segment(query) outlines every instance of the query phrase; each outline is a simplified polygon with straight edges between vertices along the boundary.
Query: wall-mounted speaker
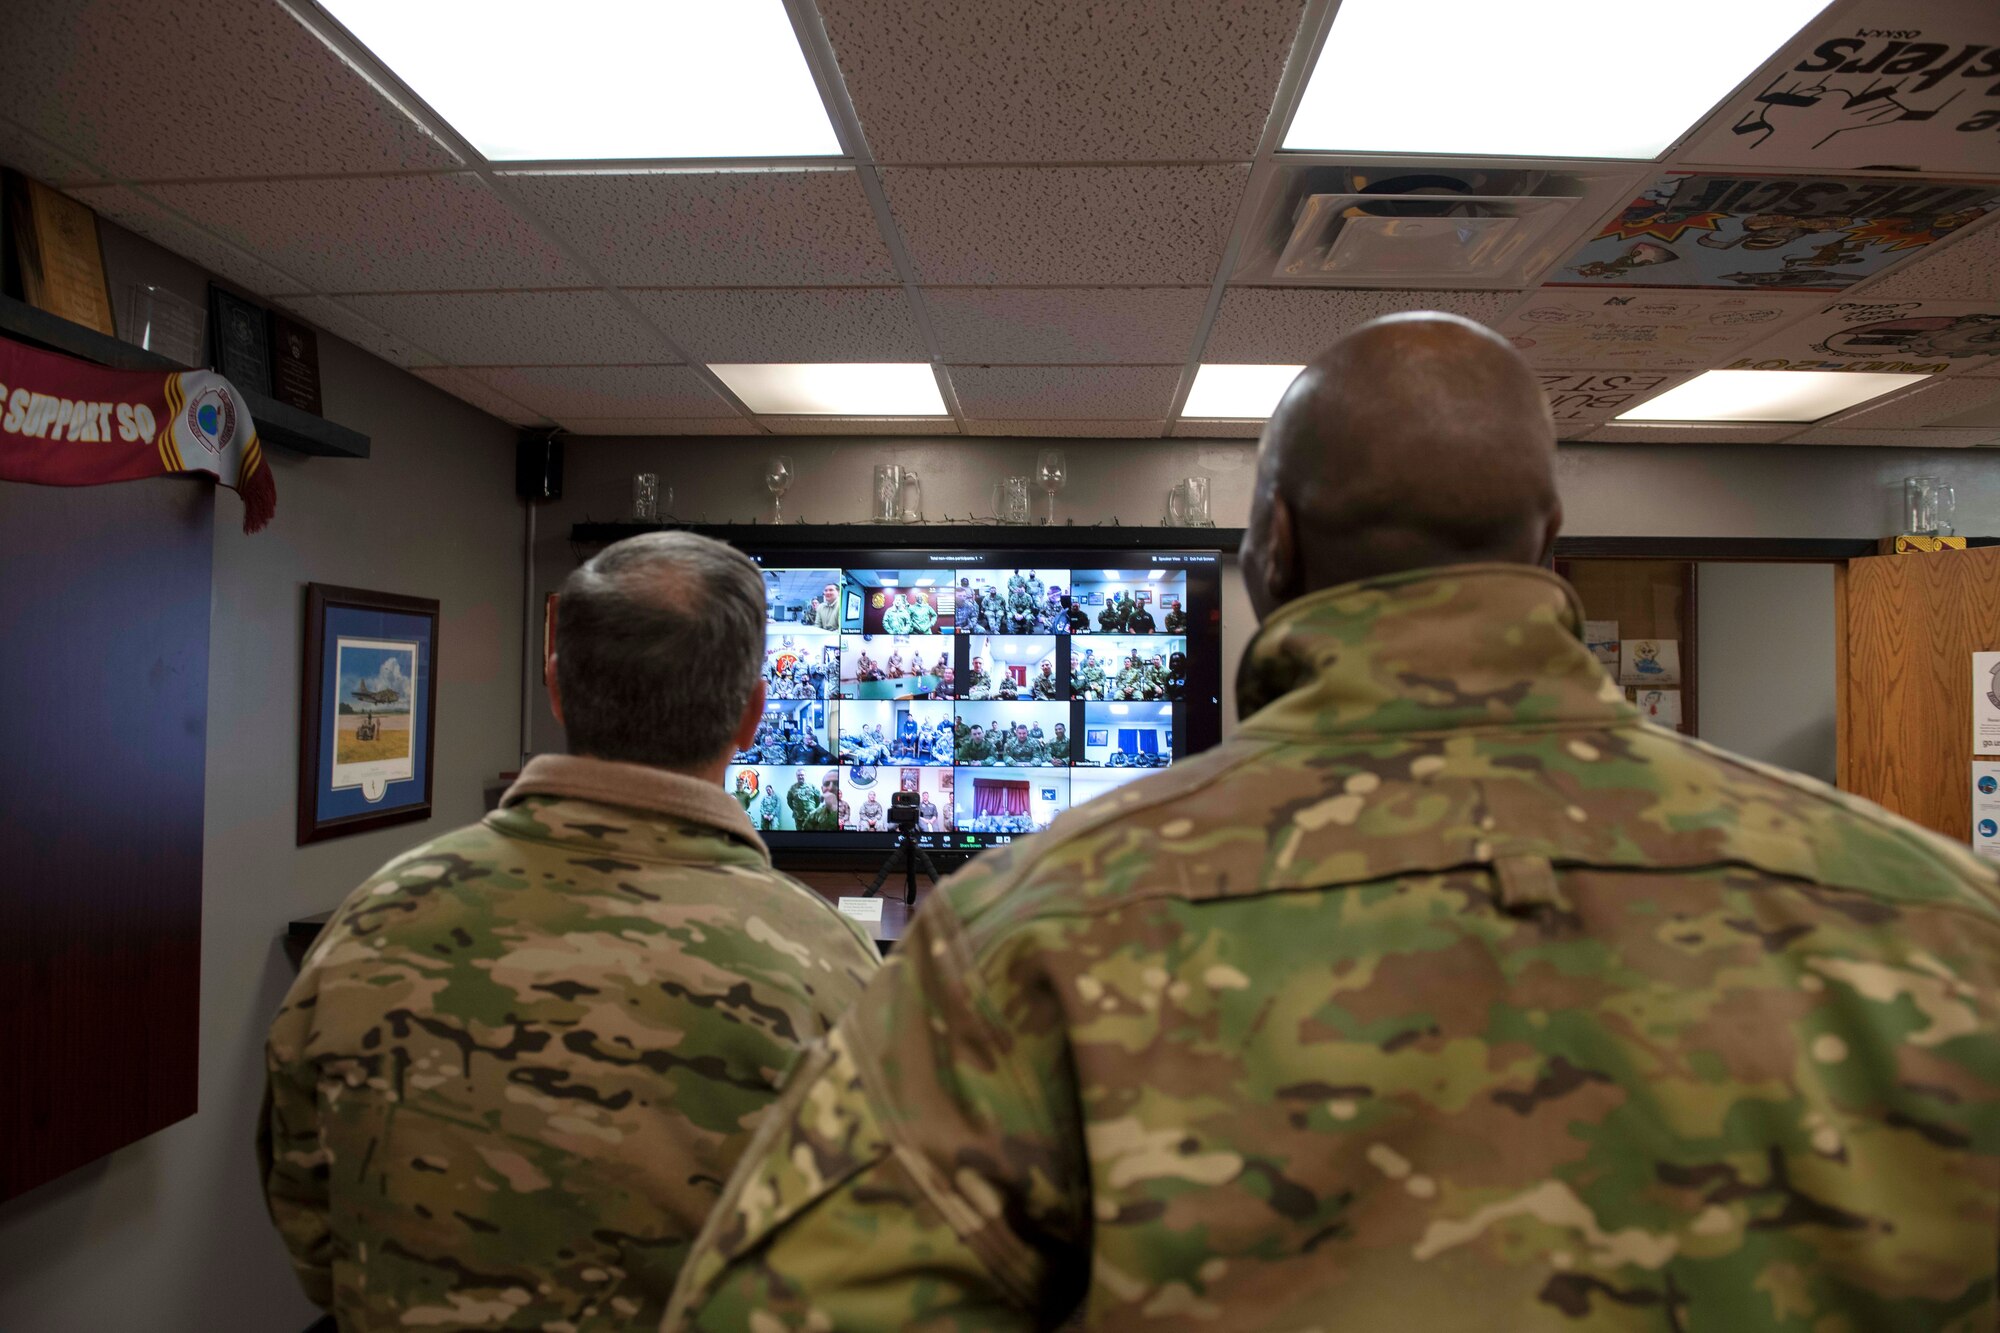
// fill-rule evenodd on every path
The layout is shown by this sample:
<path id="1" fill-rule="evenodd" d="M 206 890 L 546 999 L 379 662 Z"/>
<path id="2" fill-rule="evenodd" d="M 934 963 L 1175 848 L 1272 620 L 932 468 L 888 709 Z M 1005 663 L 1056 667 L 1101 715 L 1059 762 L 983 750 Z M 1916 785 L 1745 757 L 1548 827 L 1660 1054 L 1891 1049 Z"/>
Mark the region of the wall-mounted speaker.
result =
<path id="1" fill-rule="evenodd" d="M 561 497 L 563 484 L 563 441 L 554 431 L 523 431 L 517 443 L 516 474 L 516 490 L 519 497 L 531 503 L 553 500 Z"/>

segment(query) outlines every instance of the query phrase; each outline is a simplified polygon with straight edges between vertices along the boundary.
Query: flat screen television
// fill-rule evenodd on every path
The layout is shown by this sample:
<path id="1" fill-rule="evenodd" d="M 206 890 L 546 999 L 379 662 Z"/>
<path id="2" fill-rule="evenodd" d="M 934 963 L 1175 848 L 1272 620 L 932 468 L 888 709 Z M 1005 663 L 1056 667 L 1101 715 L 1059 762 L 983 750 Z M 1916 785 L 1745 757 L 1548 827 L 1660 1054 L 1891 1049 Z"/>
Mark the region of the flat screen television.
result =
<path id="1" fill-rule="evenodd" d="M 892 792 L 910 789 L 921 796 L 919 840 L 925 847 L 967 854 L 1045 828 L 1058 814 L 1218 743 L 1221 729 L 1220 553 L 1185 549 L 1076 550 L 987 548 L 763 550 L 745 548 L 764 570 L 767 592 L 766 717 L 756 743 L 737 753 L 724 783 L 774 850 L 889 850 L 896 841 L 887 814 Z"/>

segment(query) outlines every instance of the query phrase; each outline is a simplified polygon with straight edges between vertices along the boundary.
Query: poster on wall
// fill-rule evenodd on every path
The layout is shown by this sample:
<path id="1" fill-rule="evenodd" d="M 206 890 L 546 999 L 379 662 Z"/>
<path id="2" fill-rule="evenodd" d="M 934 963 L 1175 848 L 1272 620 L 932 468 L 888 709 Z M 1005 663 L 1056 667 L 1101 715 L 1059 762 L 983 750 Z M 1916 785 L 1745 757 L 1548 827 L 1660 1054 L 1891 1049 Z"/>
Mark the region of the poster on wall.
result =
<path id="1" fill-rule="evenodd" d="M 1698 370 L 1713 367 L 1724 354 L 1753 346 L 1789 322 L 1823 309 L 1823 297 L 1704 291 L 1609 292 L 1570 288 L 1545 288 L 1529 298 L 1499 329 L 1535 366 L 1553 369 L 1643 365 L 1653 370 Z"/>
<path id="2" fill-rule="evenodd" d="M 1620 655 L 1619 622 L 1604 620 L 1585 620 L 1583 628 L 1583 637 L 1586 646 L 1596 660 L 1614 677 L 1618 672 Z"/>
<path id="3" fill-rule="evenodd" d="M 1837 303 L 1749 350 L 1725 368 L 1809 371 L 1841 371 L 1908 374 L 1944 374 L 2000 357 L 2000 301 L 1964 302 L 1850 300 Z"/>
<path id="4" fill-rule="evenodd" d="M 2000 9 L 1989 0 L 1869 0 L 1827 11 L 1828 20 L 1811 24 L 1713 118 L 1710 131 L 1681 154 L 1686 161 L 1764 169 L 1843 170 L 1887 169 L 1989 173 L 2000 158 Z"/>
<path id="5" fill-rule="evenodd" d="M 1977 853 L 2000 860 L 2000 762 L 1973 761 L 1972 766 L 1972 846 Z"/>
<path id="6" fill-rule="evenodd" d="M 1623 684 L 1648 688 L 1679 685 L 1681 681 L 1679 652 L 1677 640 L 1625 639 L 1621 644 L 1619 680 Z"/>
<path id="7" fill-rule="evenodd" d="M 1973 674 L 1974 754 L 2000 756 L 2000 652 L 1973 653 Z"/>
<path id="8" fill-rule="evenodd" d="M 1849 177 L 1788 177 L 1677 173 L 1662 177 L 1553 274 L 1551 285 L 1840 291 L 1908 258 L 1989 212 L 2000 198 L 2000 187 L 1963 182 Z"/>
<path id="9" fill-rule="evenodd" d="M 1642 688 L 1634 690 L 1633 701 L 1646 721 L 1671 729 L 1678 729 L 1682 722 L 1681 691 L 1677 688 Z"/>
<path id="10" fill-rule="evenodd" d="M 1688 375 L 1621 371 L 1545 371 L 1538 374 L 1554 420 L 1560 422 L 1605 422 L 1686 379 Z"/>
<path id="11" fill-rule="evenodd" d="M 428 817 L 431 812 L 438 608 L 435 600 L 310 583 L 307 598 L 300 740 L 297 839 L 299 845 Z"/>

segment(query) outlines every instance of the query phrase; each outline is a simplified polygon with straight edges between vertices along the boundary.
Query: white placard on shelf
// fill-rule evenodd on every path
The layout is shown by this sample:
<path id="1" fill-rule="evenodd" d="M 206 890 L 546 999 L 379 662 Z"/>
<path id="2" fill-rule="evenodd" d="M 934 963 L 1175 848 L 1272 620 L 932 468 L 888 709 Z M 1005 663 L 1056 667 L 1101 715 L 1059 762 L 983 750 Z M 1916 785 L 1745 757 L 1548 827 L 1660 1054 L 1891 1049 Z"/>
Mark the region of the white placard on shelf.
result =
<path id="1" fill-rule="evenodd" d="M 858 922 L 871 923 L 879 923 L 882 919 L 884 899 L 877 897 L 843 896 L 838 900 L 837 909 L 840 913 Z"/>

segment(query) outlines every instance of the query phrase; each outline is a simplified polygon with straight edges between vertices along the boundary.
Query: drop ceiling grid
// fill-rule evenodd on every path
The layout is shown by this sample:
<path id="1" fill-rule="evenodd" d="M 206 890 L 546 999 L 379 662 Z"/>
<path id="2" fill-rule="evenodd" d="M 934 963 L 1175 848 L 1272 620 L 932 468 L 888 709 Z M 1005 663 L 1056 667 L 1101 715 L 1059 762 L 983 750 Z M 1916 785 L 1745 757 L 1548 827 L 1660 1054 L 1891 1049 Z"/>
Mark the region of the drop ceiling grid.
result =
<path id="1" fill-rule="evenodd" d="M 1011 432 L 1073 420 L 1167 436 L 1258 432 L 1258 423 L 1182 423 L 1177 410 L 1201 360 L 1297 360 L 1374 312 L 1442 306 L 1494 324 L 1534 293 L 1267 288 L 1229 283 L 1237 252 L 1262 216 L 1253 185 L 1270 166 L 1332 19 L 1335 0 L 1111 0 L 1085 7 L 1044 0 L 919 8 L 868 0 L 785 0 L 848 157 L 760 164 L 491 164 L 364 50 L 291 17 L 316 13 L 305 0 L 217 0 L 169 19 L 133 0 L 15 0 L 4 22 L 33 24 L 34 41 L 0 45 L 0 69 L 142 42 L 226 52 L 241 62 L 247 87 L 321 133 L 273 135 L 269 123 L 229 128 L 211 97 L 102 95 L 78 118 L 75 91 L 38 89 L 11 102 L 0 141 L 111 217 L 401 365 L 500 368 L 679 364 L 753 431 L 794 430 L 751 415 L 705 368 L 719 360 L 928 360 L 959 430 L 1011 421 Z M 2000 299 L 2000 217 L 1993 217 L 1854 290 L 1824 299 Z M 698 393 L 664 411 L 567 401 L 575 421 L 713 423 Z M 1730 111 L 1731 95 L 1645 173 L 1679 168 L 1681 151 Z M 468 375 L 521 421 L 547 412 Z M 1861 429 L 1866 405 L 1818 429 Z M 1149 396 L 1161 372 L 1177 374 L 1163 404 Z M 1962 372 L 1990 384 L 2000 362 Z M 343 256 L 324 236 L 358 240 Z"/>

